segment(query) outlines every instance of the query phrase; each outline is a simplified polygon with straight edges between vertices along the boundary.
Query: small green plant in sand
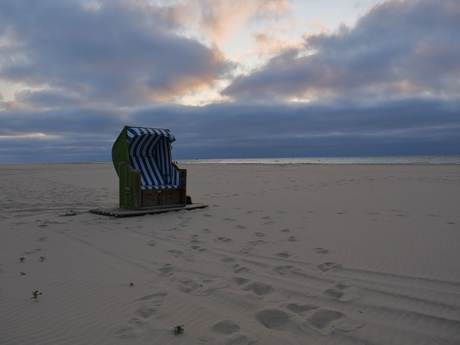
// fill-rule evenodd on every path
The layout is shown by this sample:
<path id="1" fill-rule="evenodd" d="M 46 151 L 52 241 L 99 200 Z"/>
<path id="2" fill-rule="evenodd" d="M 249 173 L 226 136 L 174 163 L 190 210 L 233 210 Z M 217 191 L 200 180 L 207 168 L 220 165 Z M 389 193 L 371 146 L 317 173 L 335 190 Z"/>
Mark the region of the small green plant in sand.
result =
<path id="1" fill-rule="evenodd" d="M 25 260 L 25 257 L 22 257 L 22 255 L 19 259 L 19 260 L 22 264 Z"/>
<path id="2" fill-rule="evenodd" d="M 179 325 L 175 326 L 173 330 L 175 335 L 180 334 L 184 332 L 184 325 Z"/>
<path id="3" fill-rule="evenodd" d="M 35 299 L 35 301 L 37 301 L 39 296 L 42 295 L 42 292 L 40 292 L 37 290 L 36 290 L 32 292 L 33 297 L 32 295 L 31 299 Z"/>
<path id="4" fill-rule="evenodd" d="M 44 262 L 46 259 L 46 257 L 42 256 L 40 256 L 39 260 L 41 261 L 39 262 Z"/>

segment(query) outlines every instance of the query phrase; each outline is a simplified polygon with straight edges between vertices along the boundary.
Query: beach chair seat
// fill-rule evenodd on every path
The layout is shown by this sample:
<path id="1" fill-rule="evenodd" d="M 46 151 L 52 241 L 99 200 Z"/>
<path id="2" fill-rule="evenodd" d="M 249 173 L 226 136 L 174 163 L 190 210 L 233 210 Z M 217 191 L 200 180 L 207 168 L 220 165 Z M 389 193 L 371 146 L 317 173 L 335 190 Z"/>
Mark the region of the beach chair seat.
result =
<path id="1" fill-rule="evenodd" d="M 113 162 L 119 178 L 120 207 L 138 208 L 160 207 L 186 204 L 186 169 L 180 169 L 172 162 L 171 145 L 175 138 L 167 129 L 163 129 L 140 127 L 131 127 L 125 126 L 114 144 L 112 151 Z"/>

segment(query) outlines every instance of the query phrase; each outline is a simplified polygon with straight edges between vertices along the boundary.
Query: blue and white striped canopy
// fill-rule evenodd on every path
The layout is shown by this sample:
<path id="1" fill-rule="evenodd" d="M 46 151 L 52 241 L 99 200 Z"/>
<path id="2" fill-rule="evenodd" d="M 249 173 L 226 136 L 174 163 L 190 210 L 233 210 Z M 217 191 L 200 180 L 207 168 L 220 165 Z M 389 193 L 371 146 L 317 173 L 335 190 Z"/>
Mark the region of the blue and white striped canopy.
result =
<path id="1" fill-rule="evenodd" d="M 171 143 L 176 140 L 169 130 L 164 129 L 148 128 L 131 127 L 127 129 L 127 136 L 129 144 L 129 151 L 130 165 L 141 171 L 141 184 L 142 188 L 176 188 L 180 182 L 180 178 L 178 172 L 172 168 Z"/>
<path id="2" fill-rule="evenodd" d="M 166 129 L 149 128 L 137 127 L 129 127 L 127 130 L 127 134 L 128 140 L 130 140 L 134 137 L 146 135 L 149 135 L 153 137 L 164 137 L 169 138 L 171 142 L 175 141 L 175 137 Z"/>

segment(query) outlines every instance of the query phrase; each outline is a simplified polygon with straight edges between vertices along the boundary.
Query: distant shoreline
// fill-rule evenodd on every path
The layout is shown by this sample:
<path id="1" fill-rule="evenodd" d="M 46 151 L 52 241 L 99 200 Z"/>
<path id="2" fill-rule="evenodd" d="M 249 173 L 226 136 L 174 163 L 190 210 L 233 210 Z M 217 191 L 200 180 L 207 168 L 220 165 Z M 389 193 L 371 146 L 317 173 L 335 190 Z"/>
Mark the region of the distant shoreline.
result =
<path id="1" fill-rule="evenodd" d="M 458 155 L 425 155 L 403 156 L 384 156 L 342 157 L 301 157 L 279 158 L 231 158 L 197 159 L 173 159 L 180 164 L 256 164 L 279 165 L 293 164 L 314 165 L 460 165 L 460 154 Z M 27 162 L 5 163 L 0 163 L 0 165 L 13 165 L 36 164 L 52 165 L 55 164 L 112 164 L 112 161 L 100 161 L 96 162 L 86 161 L 81 162 Z"/>
<path id="2" fill-rule="evenodd" d="M 460 155 L 428 155 L 424 156 L 388 156 L 366 157 L 303 157 L 281 158 L 247 158 L 225 159 L 214 159 L 178 160 L 179 163 L 186 164 L 295 164 L 328 165 L 456 165 L 460 164 Z"/>

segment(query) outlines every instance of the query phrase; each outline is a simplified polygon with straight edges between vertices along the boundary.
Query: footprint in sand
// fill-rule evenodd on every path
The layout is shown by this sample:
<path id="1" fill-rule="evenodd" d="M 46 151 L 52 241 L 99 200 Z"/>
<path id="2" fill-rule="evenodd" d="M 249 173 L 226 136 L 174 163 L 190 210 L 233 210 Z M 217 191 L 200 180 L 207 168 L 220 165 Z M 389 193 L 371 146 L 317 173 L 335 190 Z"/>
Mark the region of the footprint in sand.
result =
<path id="1" fill-rule="evenodd" d="M 276 223 L 271 219 L 273 218 L 269 216 L 265 216 L 261 218 L 266 222 L 261 223 L 264 225 L 272 225 Z"/>
<path id="2" fill-rule="evenodd" d="M 344 284 L 337 284 L 327 289 L 323 292 L 324 295 L 330 297 L 334 299 L 338 299 L 342 301 L 347 301 L 359 299 L 363 296 L 363 291 L 353 286 L 349 286 Z"/>
<path id="3" fill-rule="evenodd" d="M 229 238 L 225 237 L 217 237 L 218 238 L 214 239 L 214 242 L 226 243 L 227 242 L 233 242 L 233 240 Z"/>
<path id="4" fill-rule="evenodd" d="M 215 324 L 212 328 L 213 331 L 218 333 L 221 334 L 226 335 L 234 333 L 239 331 L 240 327 L 234 322 L 230 320 L 222 320 Z"/>
<path id="5" fill-rule="evenodd" d="M 283 252 L 282 252 L 275 254 L 277 256 L 283 258 L 288 258 L 293 254 L 289 253 L 291 252 L 285 251 Z"/>
<path id="6" fill-rule="evenodd" d="M 337 271 L 341 269 L 342 267 L 342 265 L 337 263 L 331 262 L 326 262 L 317 266 L 318 269 L 324 272 L 333 271 Z"/>
<path id="7" fill-rule="evenodd" d="M 329 252 L 329 250 L 319 247 L 317 248 L 312 249 L 318 254 L 328 254 Z"/>
<path id="8" fill-rule="evenodd" d="M 254 241 L 250 241 L 246 244 L 253 246 L 261 245 L 263 244 L 267 244 L 268 242 L 264 240 L 256 240 Z"/>
<path id="9" fill-rule="evenodd" d="M 206 251 L 208 249 L 195 245 L 191 246 L 192 249 L 197 251 L 202 252 Z"/>
<path id="10" fill-rule="evenodd" d="M 236 284 L 240 286 L 245 284 L 249 282 L 250 282 L 250 280 L 246 278 L 240 277 L 233 277 L 232 279 Z"/>
<path id="11" fill-rule="evenodd" d="M 178 281 L 178 288 L 180 291 L 188 294 L 196 290 L 202 286 L 197 283 L 193 280 L 189 279 L 183 279 Z"/>
<path id="12" fill-rule="evenodd" d="M 182 251 L 176 250 L 168 250 L 168 254 L 169 253 L 175 257 L 178 257 L 182 255 L 183 253 Z"/>
<path id="13" fill-rule="evenodd" d="M 199 240 L 198 239 L 198 235 L 192 235 L 190 238 L 190 244 L 199 244 L 203 242 Z"/>
<path id="14" fill-rule="evenodd" d="M 366 324 L 361 321 L 348 318 L 346 315 L 338 311 L 334 311 L 320 308 L 316 308 L 317 310 L 311 315 L 307 318 L 307 322 L 302 325 L 307 326 L 311 326 L 315 328 L 323 334 L 327 334 L 331 333 L 335 329 L 344 332 L 352 332 L 362 327 Z"/>
<path id="15" fill-rule="evenodd" d="M 270 285 L 265 283 L 256 281 L 257 282 L 253 282 L 249 279 L 236 276 L 238 277 L 233 277 L 232 280 L 239 286 L 240 286 L 243 291 L 247 291 L 251 292 L 260 297 L 263 297 L 273 292 L 274 288 Z"/>
<path id="16" fill-rule="evenodd" d="M 156 245 L 156 241 L 152 240 L 148 242 L 147 241 L 147 245 L 152 246 L 152 247 Z"/>
<path id="17" fill-rule="evenodd" d="M 298 271 L 299 270 L 293 267 L 295 266 L 286 265 L 284 266 L 279 266 L 273 269 L 273 271 L 281 275 L 289 274 L 289 273 Z"/>
<path id="18" fill-rule="evenodd" d="M 173 274 L 174 270 L 173 266 L 169 265 L 165 265 L 165 266 L 159 269 L 158 270 L 165 275 L 168 275 L 169 276 Z"/>
<path id="19" fill-rule="evenodd" d="M 225 257 L 223 258 L 219 261 L 226 263 L 231 263 L 235 261 L 235 259 L 230 257 Z"/>
<path id="20" fill-rule="evenodd" d="M 339 321 L 339 323 L 335 325 L 335 329 L 336 329 L 343 332 L 351 332 L 356 330 L 364 326 L 365 324 L 364 322 L 357 320 L 348 319 L 344 319 Z"/>
<path id="21" fill-rule="evenodd" d="M 248 245 L 250 246 L 246 246 L 242 248 L 241 248 L 240 252 L 244 254 L 249 255 L 254 254 L 256 252 L 255 247 L 252 245 Z"/>
<path id="22" fill-rule="evenodd" d="M 232 266 L 234 270 L 234 273 L 245 273 L 250 271 L 250 269 L 248 267 L 239 265 L 240 264 L 236 264 Z"/>
<path id="23" fill-rule="evenodd" d="M 347 287 L 341 284 L 339 284 L 335 286 L 324 291 L 323 294 L 326 296 L 336 299 L 341 299 L 344 295 L 344 289 Z"/>
<path id="24" fill-rule="evenodd" d="M 264 309 L 255 313 L 255 317 L 257 321 L 267 328 L 271 330 L 275 330 L 286 331 L 298 334 L 302 334 L 303 332 L 302 327 L 291 319 L 288 313 L 280 309 Z"/>
<path id="25" fill-rule="evenodd" d="M 330 333 L 333 329 L 338 320 L 346 318 L 346 315 L 340 312 L 324 309 L 319 309 L 307 319 L 307 323 L 312 326 L 319 330 L 321 333 L 326 334 Z"/>
<path id="26" fill-rule="evenodd" d="M 318 307 L 316 306 L 304 304 L 291 303 L 287 305 L 286 304 L 286 308 L 295 313 L 304 316 L 306 312 L 307 313 L 318 309 Z"/>
<path id="27" fill-rule="evenodd" d="M 271 293 L 275 290 L 274 289 L 271 285 L 260 282 L 254 282 L 244 286 L 242 289 L 244 291 L 249 291 L 255 293 L 257 296 L 262 297 L 266 296 L 266 295 Z"/>
<path id="28" fill-rule="evenodd" d="M 206 343 L 215 344 L 242 345 L 252 345 L 258 343 L 257 339 L 251 334 L 245 332 L 241 332 L 240 326 L 231 320 L 226 319 L 218 322 L 211 327 L 211 333 L 207 328 L 198 338 Z"/>
<path id="29" fill-rule="evenodd" d="M 302 326 L 307 327 L 313 327 L 323 334 L 328 334 L 334 329 L 338 329 L 344 332 L 350 332 L 365 325 L 364 323 L 356 320 L 348 319 L 346 315 L 340 312 L 321 308 L 315 305 L 291 303 L 284 306 L 289 310 L 299 315 L 308 321 L 302 323 Z"/>

